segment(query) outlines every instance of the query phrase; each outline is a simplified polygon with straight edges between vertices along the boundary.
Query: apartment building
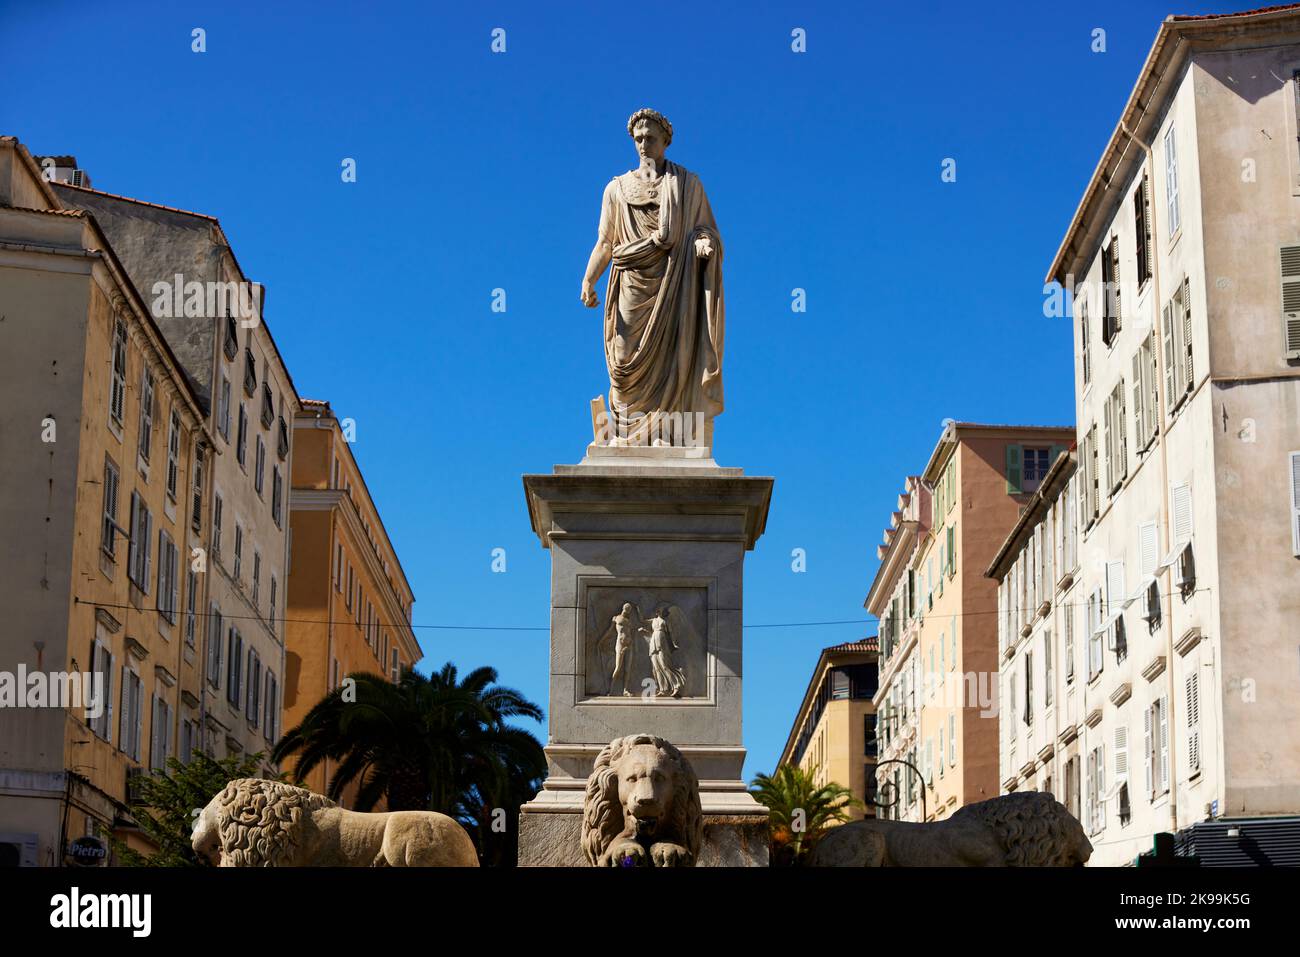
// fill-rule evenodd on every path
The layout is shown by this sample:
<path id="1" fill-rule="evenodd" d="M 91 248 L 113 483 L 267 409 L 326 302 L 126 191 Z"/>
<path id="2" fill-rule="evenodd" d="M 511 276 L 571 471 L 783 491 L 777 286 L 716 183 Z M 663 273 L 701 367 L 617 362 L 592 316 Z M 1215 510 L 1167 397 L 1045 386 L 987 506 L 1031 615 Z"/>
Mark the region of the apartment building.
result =
<path id="1" fill-rule="evenodd" d="M 848 788 L 866 807 L 849 809 L 851 819 L 876 816 L 876 711 L 872 700 L 878 685 L 877 661 L 879 648 L 877 637 L 870 638 L 824 648 L 820 654 L 778 764 L 790 764 L 815 773 L 815 781 L 820 786 L 833 782 Z"/>
<path id="2" fill-rule="evenodd" d="M 95 190 L 56 179 L 50 184 L 63 207 L 90 212 L 115 248 L 200 399 L 213 446 L 204 466 L 211 489 L 210 505 L 200 519 L 205 548 L 201 563 L 207 591 L 202 636 L 201 748 L 214 756 L 268 754 L 280 731 L 284 661 L 284 613 L 288 572 L 288 483 L 292 465 L 290 424 L 301 408 L 295 387 L 265 319 L 263 288 L 246 277 L 217 218 Z M 264 774 L 276 771 L 269 761 L 263 762 Z"/>
<path id="3" fill-rule="evenodd" d="M 63 207 L 36 159 L 13 137 L 0 137 L 0 525 L 0 597 L 8 623 L 0 635 L 0 666 L 20 699 L 0 699 L 0 865 L 62 866 L 74 841 L 106 857 L 110 835 L 141 851 L 150 849 L 131 818 L 127 804 L 135 777 L 175 756 L 185 760 L 197 745 L 201 716 L 202 611 L 206 584 L 191 562 L 203 547 L 200 520 L 208 507 L 206 463 L 213 444 L 202 399 L 95 215 Z"/>
<path id="4" fill-rule="evenodd" d="M 877 551 L 879 566 L 863 606 L 879 620 L 879 679 L 875 698 L 878 771 L 879 782 L 875 787 L 880 804 L 876 815 L 888 819 L 915 821 L 923 820 L 922 782 L 916 749 L 919 712 L 917 705 L 917 689 L 920 683 L 920 656 L 917 650 L 922 622 L 918 610 L 917 561 L 922 543 L 928 541 L 932 507 L 931 492 L 919 476 L 908 476 Z"/>
<path id="5" fill-rule="evenodd" d="M 943 819 L 959 807 L 1000 794 L 997 708 L 998 640 L 996 587 L 983 573 L 1056 457 L 1074 438 L 1071 428 L 988 425 L 949 421 L 917 483 L 910 482 L 886 533 L 882 558 L 865 605 L 880 616 L 881 682 L 874 702 L 882 712 L 879 786 L 901 792 L 889 813 L 904 819 Z M 908 765 L 886 765 L 886 755 L 908 761 Z M 918 770 L 922 779 L 914 789 L 910 777 Z"/>
<path id="6" fill-rule="evenodd" d="M 1232 828 L 1238 845 L 1282 829 L 1300 844 L 1300 746 L 1289 732 L 1300 687 L 1294 642 L 1300 614 L 1300 145 L 1300 10 L 1289 7 L 1220 16 L 1169 18 L 1164 21 L 1047 276 L 1072 292 L 1078 428 L 1080 650 L 1079 705 L 1085 824 L 1101 865 L 1131 862 L 1161 831 L 1194 845 Z"/>
<path id="7" fill-rule="evenodd" d="M 1000 730 L 999 778 L 1003 791 L 1036 790 L 1054 794 L 1082 823 L 1092 812 L 1095 794 L 1082 795 L 1085 765 L 1093 759 L 1087 747 L 1091 737 L 1083 705 L 1086 676 L 1085 658 L 1091 647 L 1083 630 L 1083 589 L 1077 586 L 1079 571 L 1076 470 L 1078 460 L 1073 452 L 1064 452 L 1053 462 L 987 569 L 986 575 L 998 583 L 998 623 Z M 1086 777 L 1091 784 L 1098 778 L 1090 773 Z"/>
<path id="8" fill-rule="evenodd" d="M 294 420 L 294 467 L 291 478 L 290 519 L 295 546 L 290 570 L 284 705 L 285 728 L 295 727 L 313 707 L 351 673 L 360 672 L 384 675 L 396 683 L 403 670 L 413 666 L 423 656 L 411 626 L 414 595 L 352 451 L 348 433 L 326 401 L 302 400 L 302 411 Z M 328 760 L 308 774 L 305 785 L 324 794 L 337 764 Z M 353 787 L 343 793 L 343 803 L 350 806 L 358 788 Z"/>

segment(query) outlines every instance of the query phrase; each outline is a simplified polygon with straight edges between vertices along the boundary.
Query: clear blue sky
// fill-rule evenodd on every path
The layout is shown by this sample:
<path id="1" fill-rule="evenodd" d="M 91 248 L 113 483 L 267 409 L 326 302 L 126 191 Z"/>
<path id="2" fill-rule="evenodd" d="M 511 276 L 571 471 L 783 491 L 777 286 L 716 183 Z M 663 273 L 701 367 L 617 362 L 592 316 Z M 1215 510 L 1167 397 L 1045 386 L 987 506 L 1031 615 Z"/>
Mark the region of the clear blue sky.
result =
<path id="1" fill-rule="evenodd" d="M 591 433 L 587 401 L 607 388 L 599 316 L 577 302 L 604 184 L 636 159 L 623 125 L 634 109 L 652 105 L 675 123 L 671 158 L 702 175 L 726 246 L 726 413 L 717 421 L 716 459 L 777 480 L 766 535 L 746 560 L 746 621 L 751 624 L 860 619 L 879 540 L 904 476 L 922 468 L 946 418 L 1005 423 L 1073 423 L 1071 338 L 1067 322 L 1042 318 L 1042 279 L 1164 15 L 1232 10 L 1232 5 L 1135 1 L 1076 5 L 1011 4 L 721 3 L 614 7 L 587 3 L 393 4 L 0 3 L 0 133 L 15 134 L 35 153 L 74 153 L 99 189 L 218 215 L 246 272 L 268 286 L 267 318 L 302 396 L 325 399 L 358 423 L 355 452 L 416 593 L 415 624 L 547 626 L 549 558 L 529 528 L 520 475 L 579 460 Z M 745 656 L 746 775 L 772 769 L 820 648 L 874 633 L 874 624 L 747 630 Z M 546 632 L 417 630 L 429 666 L 494 664 L 504 682 L 547 704 Z M 491 573 L 491 549 L 507 549 L 508 572 Z M 791 572 L 791 549 L 807 550 L 807 573 Z M 206 29 L 207 53 L 191 53 L 192 28 Z M 357 160 L 357 183 L 340 181 L 343 158 Z M 790 311 L 793 288 L 807 290 L 807 313 Z M 793 28 L 807 30 L 807 53 L 791 52 Z M 506 29 L 506 53 L 489 51 L 494 27 Z M 940 182 L 943 159 L 957 160 L 957 182 Z M 490 311 L 495 287 L 507 292 L 506 313 Z M 1096 27 L 1106 30 L 1106 53 L 1091 52 Z"/>

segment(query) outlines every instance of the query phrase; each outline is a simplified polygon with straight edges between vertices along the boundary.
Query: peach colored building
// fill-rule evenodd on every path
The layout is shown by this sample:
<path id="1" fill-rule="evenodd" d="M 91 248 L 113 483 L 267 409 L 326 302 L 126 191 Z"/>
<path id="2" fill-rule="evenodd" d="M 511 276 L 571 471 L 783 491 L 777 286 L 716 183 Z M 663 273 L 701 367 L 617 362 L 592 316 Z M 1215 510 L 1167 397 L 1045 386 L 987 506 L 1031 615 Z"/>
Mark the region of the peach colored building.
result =
<path id="1" fill-rule="evenodd" d="M 303 399 L 303 412 L 294 419 L 294 463 L 289 501 L 293 548 L 289 579 L 284 727 L 295 727 L 313 707 L 351 673 L 377 673 L 395 681 L 423 656 L 410 624 L 414 595 L 345 436 L 344 427 L 327 402 Z M 329 760 L 307 775 L 306 785 L 323 794 L 337 765 Z M 356 786 L 343 793 L 345 804 L 355 798 Z"/>
<path id="2" fill-rule="evenodd" d="M 905 516 L 886 533 L 886 550 L 867 600 L 868 608 L 880 608 L 881 682 L 875 697 L 882 754 L 878 785 L 882 802 L 892 802 L 886 814 L 903 819 L 919 819 L 923 802 L 927 820 L 948 817 L 956 808 L 998 795 L 998 663 L 997 588 L 983 574 L 1056 455 L 1074 440 L 1072 428 L 948 423 L 919 479 L 926 493 L 910 488 Z M 900 549 L 908 562 L 893 561 L 890 547 L 905 520 L 909 527 Z M 884 766 L 884 753 L 906 759 L 922 776 L 921 788 L 905 765 Z M 900 734 L 912 734 L 905 750 L 897 755 Z M 914 514 L 928 505 L 928 516 Z"/>

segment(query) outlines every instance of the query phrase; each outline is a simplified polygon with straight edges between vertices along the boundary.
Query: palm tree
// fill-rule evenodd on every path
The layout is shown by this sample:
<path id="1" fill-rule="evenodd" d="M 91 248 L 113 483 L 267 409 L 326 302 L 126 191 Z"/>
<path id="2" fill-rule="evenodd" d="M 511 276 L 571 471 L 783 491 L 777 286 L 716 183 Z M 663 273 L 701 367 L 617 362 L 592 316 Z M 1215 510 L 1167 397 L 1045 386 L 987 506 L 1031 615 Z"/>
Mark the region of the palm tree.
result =
<path id="1" fill-rule="evenodd" d="M 770 866 L 796 866 L 804 862 L 818 840 L 829 827 L 850 820 L 849 809 L 863 806 L 848 788 L 834 782 L 818 787 L 815 782 L 817 767 L 806 770 L 796 765 L 780 765 L 772 775 L 758 774 L 751 783 L 751 792 L 757 801 L 769 809 Z"/>
<path id="2" fill-rule="evenodd" d="M 518 815 L 518 805 L 532 796 L 546 768 L 542 746 L 530 732 L 508 725 L 507 720 L 521 717 L 541 720 L 543 711 L 516 690 L 496 685 L 497 673 L 492 667 L 478 667 L 459 681 L 456 667 L 449 661 L 442 670 L 427 677 L 407 668 L 396 685 L 376 674 L 356 673 L 312 708 L 297 727 L 287 731 L 271 755 L 276 762 L 297 754 L 293 777 L 299 783 L 326 758 L 338 764 L 327 785 L 327 795 L 337 801 L 350 783 L 360 783 L 354 809 L 368 811 L 383 797 L 389 810 L 433 810 L 455 817 L 479 837 L 478 846 L 483 853 L 498 807 L 508 816 Z"/>

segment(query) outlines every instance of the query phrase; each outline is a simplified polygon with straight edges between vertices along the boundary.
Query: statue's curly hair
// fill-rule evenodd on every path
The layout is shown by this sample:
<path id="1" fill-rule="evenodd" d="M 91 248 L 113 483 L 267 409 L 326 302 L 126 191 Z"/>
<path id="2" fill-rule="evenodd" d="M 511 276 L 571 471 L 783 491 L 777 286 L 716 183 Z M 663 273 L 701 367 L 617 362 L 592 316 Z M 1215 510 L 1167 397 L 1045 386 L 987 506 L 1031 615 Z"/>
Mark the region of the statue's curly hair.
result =
<path id="1" fill-rule="evenodd" d="M 647 108 L 636 110 L 628 120 L 627 129 L 630 137 L 638 120 L 648 119 L 657 123 L 662 127 L 666 134 L 665 146 L 672 144 L 673 128 L 667 117 L 655 110 Z"/>
<path id="2" fill-rule="evenodd" d="M 673 791 L 666 824 L 661 832 L 664 839 L 680 843 L 697 861 L 703 837 L 703 818 L 700 807 L 698 779 L 689 762 L 673 744 L 658 736 L 642 733 L 616 739 L 603 749 L 596 759 L 586 785 L 581 842 L 587 861 L 594 866 L 624 828 L 624 809 L 619 798 L 619 766 L 634 746 L 649 744 L 656 748 L 672 772 Z"/>
<path id="3" fill-rule="evenodd" d="M 293 866 L 292 855 L 298 844 L 301 828 L 310 824 L 310 815 L 317 810 L 338 806 L 332 800 L 305 789 L 277 781 L 254 778 L 232 780 L 215 800 L 218 805 L 218 828 L 223 866 Z"/>
<path id="4" fill-rule="evenodd" d="M 1006 853 L 1005 863 L 1009 866 L 1081 866 L 1091 856 L 1092 846 L 1077 819 L 1048 792 L 1013 792 L 1007 795 L 961 807 L 948 820 L 973 818 L 989 828 Z"/>

